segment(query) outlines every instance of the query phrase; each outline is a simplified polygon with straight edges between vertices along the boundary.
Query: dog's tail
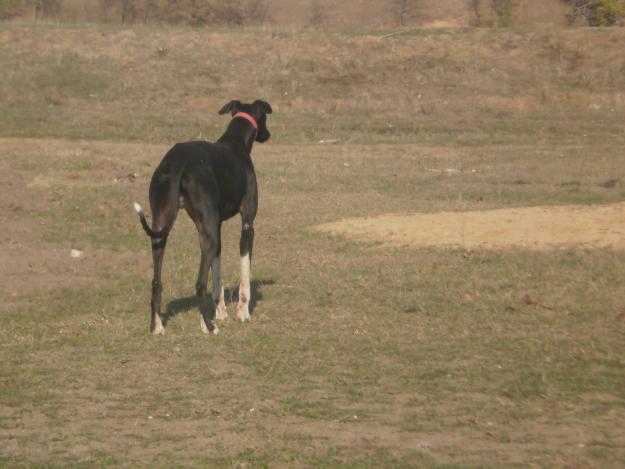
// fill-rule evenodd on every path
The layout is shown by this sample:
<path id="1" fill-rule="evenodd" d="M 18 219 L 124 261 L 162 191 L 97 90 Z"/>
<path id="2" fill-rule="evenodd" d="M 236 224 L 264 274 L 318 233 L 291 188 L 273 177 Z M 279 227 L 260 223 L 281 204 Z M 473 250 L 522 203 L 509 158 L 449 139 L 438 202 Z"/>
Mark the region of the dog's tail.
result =
<path id="1" fill-rule="evenodd" d="M 165 221 L 164 225 L 159 231 L 153 230 L 148 224 L 143 209 L 139 203 L 134 202 L 134 209 L 138 215 L 143 228 L 150 238 L 155 239 L 167 237 L 175 222 L 177 216 L 181 181 L 185 166 L 183 163 L 177 163 L 178 159 L 184 162 L 184 154 L 179 154 L 183 149 L 176 144 L 166 155 L 155 172 L 150 183 L 150 199 L 152 200 L 154 194 L 166 194 L 166 201 L 159 197 L 158 199 L 167 209 L 163 214 L 167 219 L 158 221 Z M 158 207 L 152 207 L 154 216 L 154 210 L 158 210 Z"/>
<path id="2" fill-rule="evenodd" d="M 154 239 L 161 238 L 167 234 L 171 229 L 175 220 L 175 215 L 167 224 L 164 228 L 158 231 L 155 231 L 151 229 L 147 222 L 143 209 L 139 203 L 133 202 L 134 209 L 137 213 L 140 219 L 141 224 L 144 230 L 150 237 Z"/>
<path id="3" fill-rule="evenodd" d="M 151 229 L 148 224 L 144 213 L 143 209 L 139 203 L 133 202 L 134 208 L 140 219 L 141 224 L 144 230 L 151 238 L 155 238 L 159 237 L 160 232 L 156 232 Z"/>

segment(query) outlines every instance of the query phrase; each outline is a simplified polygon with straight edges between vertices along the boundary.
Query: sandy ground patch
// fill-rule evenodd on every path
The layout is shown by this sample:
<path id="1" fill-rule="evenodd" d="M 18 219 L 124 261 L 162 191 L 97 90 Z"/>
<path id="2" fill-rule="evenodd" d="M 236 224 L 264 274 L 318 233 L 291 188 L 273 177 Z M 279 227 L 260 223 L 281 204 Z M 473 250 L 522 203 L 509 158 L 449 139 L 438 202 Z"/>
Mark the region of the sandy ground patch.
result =
<path id="1" fill-rule="evenodd" d="M 316 226 L 319 231 L 346 236 L 350 239 L 365 241 L 380 241 L 386 244 L 418 247 L 437 246 L 462 247 L 468 249 L 502 249 L 514 247 L 536 250 L 544 250 L 573 247 L 625 249 L 625 202 L 606 205 L 588 205 L 544 206 L 480 211 L 403 214 L 389 214 L 368 218 L 353 218 Z"/>

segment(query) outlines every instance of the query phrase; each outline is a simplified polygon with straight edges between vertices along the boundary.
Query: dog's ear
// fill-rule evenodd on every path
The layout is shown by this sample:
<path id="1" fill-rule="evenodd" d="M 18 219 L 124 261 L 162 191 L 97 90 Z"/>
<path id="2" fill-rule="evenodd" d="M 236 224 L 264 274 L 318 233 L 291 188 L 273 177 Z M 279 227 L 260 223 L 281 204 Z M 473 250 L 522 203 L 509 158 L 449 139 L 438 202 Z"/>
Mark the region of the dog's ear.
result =
<path id="1" fill-rule="evenodd" d="M 238 100 L 234 100 L 232 101 L 231 101 L 225 105 L 219 110 L 218 114 L 221 115 L 228 113 L 232 113 L 232 114 L 238 111 L 242 107 L 242 103 Z"/>
<path id="2" fill-rule="evenodd" d="M 272 113 L 272 109 L 269 103 L 265 101 L 259 100 L 257 100 L 252 104 L 266 114 L 270 114 Z"/>

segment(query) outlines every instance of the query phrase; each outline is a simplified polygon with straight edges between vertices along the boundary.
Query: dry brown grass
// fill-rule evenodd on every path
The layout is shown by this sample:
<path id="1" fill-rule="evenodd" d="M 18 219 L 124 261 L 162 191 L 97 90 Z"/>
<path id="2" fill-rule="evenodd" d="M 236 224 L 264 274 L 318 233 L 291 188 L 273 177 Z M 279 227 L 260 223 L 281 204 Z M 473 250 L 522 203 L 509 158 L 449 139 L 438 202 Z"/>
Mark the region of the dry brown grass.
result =
<path id="1" fill-rule="evenodd" d="M 313 25 L 314 12 L 318 11 L 320 15 L 320 22 L 317 26 L 336 29 L 362 29 L 393 28 L 399 26 L 399 16 L 393 0 L 354 0 L 339 3 L 329 0 L 266 0 L 267 14 L 262 20 L 262 24 L 286 28 L 293 27 L 299 28 Z M 411 3 L 415 6 L 404 20 L 407 27 L 441 27 L 452 28 L 472 26 L 476 20 L 475 12 L 467 0 L 421 0 Z M 564 4 L 561 0 L 518 0 L 513 3 L 512 24 L 516 26 L 556 25 L 561 26 L 566 24 L 567 16 L 572 10 L 572 6 Z M 98 0 L 64 0 L 62 11 L 58 19 L 65 22 L 100 22 L 119 23 L 121 16 L 121 8 L 112 8 L 104 13 Z M 497 22 L 490 0 L 482 0 L 479 9 L 483 25 Z M 246 23 L 259 25 L 260 18 L 246 17 Z M 32 11 L 28 11 L 23 19 L 32 20 Z M 141 24 L 145 18 L 140 14 L 135 21 Z M 244 12 L 250 11 L 244 8 Z"/>
<path id="2" fill-rule="evenodd" d="M 394 36 L 269 30 L 211 31 L 204 30 L 37 27 L 0 24 L 1 97 L 0 212 L 0 296 L 0 465 L 5 466 L 391 467 L 490 466 L 622 467 L 625 444 L 623 252 L 609 249 L 571 249 L 539 253 L 527 250 L 408 249 L 357 243 L 313 231 L 310 227 L 349 217 L 377 216 L 389 212 L 456 212 L 543 205 L 606 204 L 624 201 L 623 58 L 615 46 L 623 40 L 624 31 L 412 31 Z M 179 216 L 166 252 L 164 301 L 171 315 L 164 338 L 149 337 L 150 247 L 132 209 L 132 200 L 146 201 L 150 173 L 173 141 L 217 136 L 227 121 L 214 113 L 228 99 L 268 98 L 275 110 L 268 122 L 274 138 L 252 152 L 261 187 L 253 272 L 256 303 L 252 323 L 225 322 L 218 337 L 204 337 L 199 330 L 194 286 L 198 260 L 197 233 L 186 215 Z M 239 222 L 231 221 L 224 226 L 224 279 L 231 302 L 237 283 Z M 71 248 L 84 250 L 80 260 L 68 256 Z M 318 144 L 319 139 L 341 139 L 336 145 Z"/>
<path id="3" fill-rule="evenodd" d="M 467 144 L 552 142 L 557 143 L 580 143 L 622 135 L 622 120 L 625 113 L 625 60 L 616 45 L 624 40 L 624 30 L 495 31 L 486 29 L 466 31 L 410 31 L 392 38 L 377 34 L 350 35 L 313 31 L 245 30 L 228 33 L 179 29 L 96 29 L 32 28 L 4 25 L 0 40 L 12 47 L 3 49 L 2 60 L 8 67 L 0 82 L 4 105 L 0 133 L 6 136 L 63 136 L 101 139 L 108 138 L 164 142 L 217 134 L 222 124 L 214 110 L 233 97 L 247 98 L 266 97 L 275 108 L 274 125 L 278 142 L 315 142 L 321 139 L 340 139 L 344 142 L 367 142 L 460 143 Z"/>

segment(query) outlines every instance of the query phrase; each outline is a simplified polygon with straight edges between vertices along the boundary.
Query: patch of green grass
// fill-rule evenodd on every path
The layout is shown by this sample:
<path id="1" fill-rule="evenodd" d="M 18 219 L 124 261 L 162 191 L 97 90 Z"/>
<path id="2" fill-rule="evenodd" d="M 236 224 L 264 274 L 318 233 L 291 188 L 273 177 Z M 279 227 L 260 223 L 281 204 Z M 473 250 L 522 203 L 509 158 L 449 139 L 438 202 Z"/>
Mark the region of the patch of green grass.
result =
<path id="1" fill-rule="evenodd" d="M 82 248 L 87 245 L 98 247 L 107 247 L 116 251 L 123 249 L 139 250 L 146 247 L 146 240 L 137 236 L 136 226 L 128 223 L 126 219 L 122 219 L 112 214 L 114 207 L 120 207 L 129 206 L 128 198 L 122 189 L 109 186 L 102 188 L 67 189 L 62 192 L 60 209 L 54 214 L 46 210 L 40 211 L 30 211 L 33 216 L 48 219 L 57 223 L 50 223 L 43 235 L 43 241 L 57 243 L 67 241 L 71 242 L 72 246 Z M 80 171 L 89 171 L 91 163 L 79 162 L 74 169 Z"/>
<path id="2" fill-rule="evenodd" d="M 326 399 L 314 401 L 306 401 L 300 398 L 290 398 L 283 401 L 283 406 L 288 414 L 311 419 L 316 419 L 328 421 L 339 420 L 350 421 L 357 420 L 358 416 L 348 409 L 340 408 L 333 405 L 330 399 Z"/>
<path id="3" fill-rule="evenodd" d="M 611 178 L 613 179 L 608 179 L 598 184 L 600 188 L 601 187 L 605 188 L 610 189 L 614 188 L 621 184 L 619 179 L 615 179 Z"/>
<path id="4" fill-rule="evenodd" d="M 445 464 L 438 464 L 428 457 L 416 452 L 406 456 L 398 457 L 386 450 L 366 451 L 367 455 L 352 455 L 348 449 L 332 446 L 320 455 L 313 452 L 295 452 L 287 447 L 271 453 L 247 450 L 233 457 L 207 458 L 202 462 L 212 467 L 228 467 L 249 465 L 253 467 L 268 468 L 283 464 L 292 465 L 302 464 L 308 466 L 324 468 L 339 468 L 343 469 L 354 468 L 366 469 L 380 467 L 404 468 L 421 467 L 431 469 L 441 469 L 468 468 L 472 466 Z"/>
<path id="5" fill-rule="evenodd" d="M 97 61 L 88 61 L 83 59 L 74 52 L 65 52 L 46 66 L 40 63 L 36 64 L 41 70 L 32 78 L 32 86 L 36 87 L 50 105 L 56 106 L 63 105 L 65 100 L 73 98 L 88 99 L 98 94 L 106 93 L 108 86 L 108 81 L 100 71 L 106 68 L 105 64 Z"/>

